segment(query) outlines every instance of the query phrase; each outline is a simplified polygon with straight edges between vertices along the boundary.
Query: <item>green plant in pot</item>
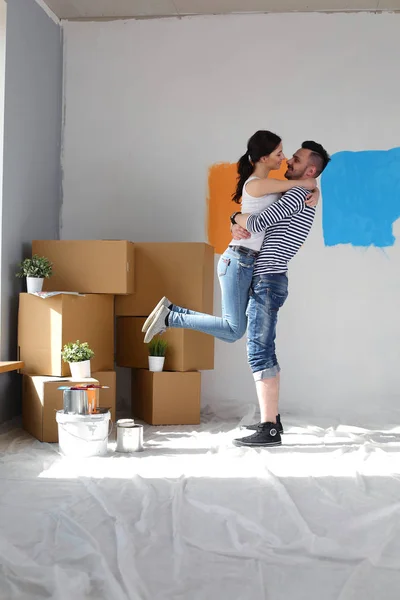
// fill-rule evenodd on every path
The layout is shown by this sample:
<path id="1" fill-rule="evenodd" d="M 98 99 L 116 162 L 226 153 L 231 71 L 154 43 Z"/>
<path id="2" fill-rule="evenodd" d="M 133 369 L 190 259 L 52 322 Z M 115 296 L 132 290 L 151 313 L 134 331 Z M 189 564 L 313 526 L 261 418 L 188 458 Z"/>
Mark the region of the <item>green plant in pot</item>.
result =
<path id="1" fill-rule="evenodd" d="M 158 337 L 154 337 L 148 345 L 149 357 L 149 370 L 155 372 L 159 372 L 163 370 L 165 358 L 166 353 L 168 345 L 166 341 Z"/>
<path id="2" fill-rule="evenodd" d="M 94 354 L 93 350 L 89 346 L 87 342 L 82 343 L 78 340 L 75 342 L 71 342 L 64 345 L 62 352 L 62 358 L 64 362 L 68 363 L 71 371 L 71 376 L 76 379 L 87 378 L 91 377 L 91 370 L 90 361 Z"/>
<path id="3" fill-rule="evenodd" d="M 37 293 L 42 291 L 44 278 L 50 278 L 52 274 L 52 264 L 48 258 L 34 254 L 31 258 L 27 258 L 19 264 L 19 270 L 16 274 L 17 277 L 26 278 L 28 293 Z"/>

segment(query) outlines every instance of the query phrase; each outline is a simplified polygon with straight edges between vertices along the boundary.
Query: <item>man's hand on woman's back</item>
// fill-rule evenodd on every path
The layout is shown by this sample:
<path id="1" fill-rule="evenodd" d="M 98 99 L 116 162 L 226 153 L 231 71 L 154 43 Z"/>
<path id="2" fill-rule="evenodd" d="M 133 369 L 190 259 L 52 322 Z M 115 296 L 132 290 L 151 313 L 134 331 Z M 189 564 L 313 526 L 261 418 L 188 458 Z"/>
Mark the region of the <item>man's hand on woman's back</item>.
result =
<path id="1" fill-rule="evenodd" d="M 233 239 L 238 240 L 247 239 L 251 237 L 251 234 L 244 228 L 237 224 L 231 226 L 231 231 Z"/>

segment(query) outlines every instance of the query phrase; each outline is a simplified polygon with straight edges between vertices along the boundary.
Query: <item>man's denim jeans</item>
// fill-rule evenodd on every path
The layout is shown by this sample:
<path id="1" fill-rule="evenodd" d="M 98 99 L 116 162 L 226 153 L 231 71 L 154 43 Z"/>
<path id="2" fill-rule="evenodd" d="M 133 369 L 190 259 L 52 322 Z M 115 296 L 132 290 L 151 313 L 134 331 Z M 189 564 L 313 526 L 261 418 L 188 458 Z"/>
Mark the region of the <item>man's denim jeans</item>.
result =
<path id="1" fill-rule="evenodd" d="M 284 303 L 288 295 L 288 279 L 285 273 L 257 276 L 253 278 L 247 310 L 248 322 L 247 347 L 248 361 L 256 381 L 275 377 L 280 370 L 275 351 L 276 324 L 279 310 Z"/>
<path id="2" fill-rule="evenodd" d="M 221 340 L 228 342 L 234 342 L 241 338 L 246 331 L 247 323 L 246 309 L 249 297 L 249 292 L 252 280 L 255 261 L 255 257 L 239 254 L 229 248 L 221 255 L 218 265 L 218 275 L 221 288 L 222 306 L 222 317 L 217 317 L 173 305 L 168 317 L 168 327 L 192 329 L 212 335 Z"/>

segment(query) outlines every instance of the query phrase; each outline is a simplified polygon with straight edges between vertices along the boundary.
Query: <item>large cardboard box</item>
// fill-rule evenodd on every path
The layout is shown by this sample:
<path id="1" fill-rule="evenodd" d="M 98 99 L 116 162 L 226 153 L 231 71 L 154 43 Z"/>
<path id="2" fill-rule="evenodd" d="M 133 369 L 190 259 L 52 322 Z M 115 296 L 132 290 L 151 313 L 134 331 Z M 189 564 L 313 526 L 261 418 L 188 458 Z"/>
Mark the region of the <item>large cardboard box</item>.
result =
<path id="1" fill-rule="evenodd" d="M 139 418 L 152 425 L 175 425 L 200 424 L 200 418 L 201 373 L 196 372 L 151 372 L 147 370 L 133 370 L 132 375 L 132 413 L 134 418 Z"/>
<path id="2" fill-rule="evenodd" d="M 120 294 L 131 294 L 134 290 L 134 244 L 128 241 L 120 240 L 34 240 L 32 244 L 32 253 L 49 258 L 53 264 L 53 277 L 44 280 L 43 291 L 73 291 L 83 293 Z"/>
<path id="3" fill-rule="evenodd" d="M 32 375 L 63 376 L 70 376 L 69 364 L 62 362 L 61 353 L 64 344 L 78 340 L 89 343 L 95 354 L 91 361 L 91 372 L 114 369 L 114 297 L 110 295 L 96 295 L 92 294 L 81 296 L 77 295 L 59 294 L 46 298 L 24 293 L 20 297 L 18 324 L 18 335 L 19 357 L 26 364 L 22 372 Z"/>
<path id="4" fill-rule="evenodd" d="M 213 313 L 214 251 L 213 246 L 203 243 L 135 243 L 135 292 L 128 296 L 116 298 L 116 315 L 121 316 L 148 316 L 161 297 L 165 296 L 174 304 L 200 312 Z"/>
<path id="5" fill-rule="evenodd" d="M 24 429 L 39 440 L 45 442 L 58 442 L 58 426 L 56 420 L 56 410 L 63 410 L 63 392 L 57 388 L 64 385 L 72 385 L 94 383 L 99 383 L 95 378 L 83 379 L 48 377 L 24 375 L 23 379 L 22 402 L 22 420 Z"/>
<path id="6" fill-rule="evenodd" d="M 164 367 L 165 371 L 189 371 L 212 370 L 214 366 L 214 338 L 209 335 L 191 330 L 174 328 L 170 328 L 161 336 L 168 344 Z M 117 342 L 116 361 L 118 366 L 144 369 L 148 369 L 148 345 L 144 343 L 144 335 L 141 330 L 146 317 L 117 317 Z"/>
<path id="7" fill-rule="evenodd" d="M 111 418 L 114 423 L 116 419 L 116 371 L 98 371 L 96 372 L 92 372 L 92 377 L 93 377 L 100 382 L 98 384 L 108 386 L 108 389 L 99 390 L 98 402 L 98 406 L 103 407 L 110 407 Z"/>

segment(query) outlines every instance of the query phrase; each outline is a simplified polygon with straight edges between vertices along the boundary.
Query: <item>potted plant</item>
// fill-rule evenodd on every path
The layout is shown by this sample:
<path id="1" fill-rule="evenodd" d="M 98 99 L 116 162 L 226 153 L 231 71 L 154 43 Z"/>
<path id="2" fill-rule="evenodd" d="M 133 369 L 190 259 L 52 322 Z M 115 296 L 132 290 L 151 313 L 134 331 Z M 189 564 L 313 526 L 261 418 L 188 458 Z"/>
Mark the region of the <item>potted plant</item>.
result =
<path id="1" fill-rule="evenodd" d="M 62 358 L 64 362 L 68 362 L 71 372 L 71 377 L 78 379 L 91 377 L 91 372 L 90 359 L 94 356 L 94 352 L 89 346 L 87 342 L 81 343 L 78 339 L 76 342 L 72 342 L 65 344 L 62 353 Z"/>
<path id="2" fill-rule="evenodd" d="M 16 274 L 17 277 L 26 277 L 27 287 L 28 293 L 42 292 L 44 278 L 49 278 L 52 274 L 52 264 L 48 258 L 39 256 L 35 254 L 31 258 L 27 258 L 19 264 L 19 270 Z"/>
<path id="3" fill-rule="evenodd" d="M 155 372 L 159 372 L 163 370 L 164 363 L 167 346 L 168 345 L 166 341 L 156 337 L 151 340 L 152 341 L 148 344 L 149 358 L 149 370 Z"/>

